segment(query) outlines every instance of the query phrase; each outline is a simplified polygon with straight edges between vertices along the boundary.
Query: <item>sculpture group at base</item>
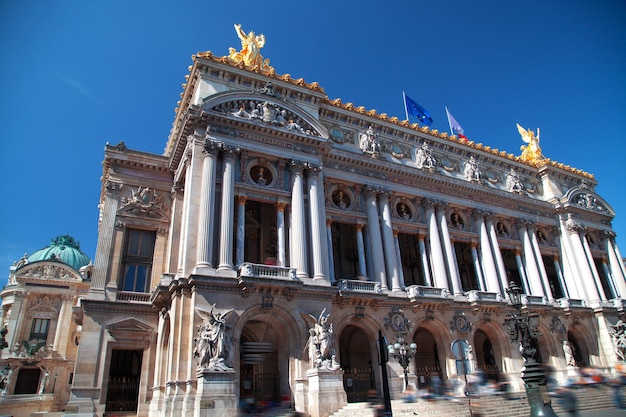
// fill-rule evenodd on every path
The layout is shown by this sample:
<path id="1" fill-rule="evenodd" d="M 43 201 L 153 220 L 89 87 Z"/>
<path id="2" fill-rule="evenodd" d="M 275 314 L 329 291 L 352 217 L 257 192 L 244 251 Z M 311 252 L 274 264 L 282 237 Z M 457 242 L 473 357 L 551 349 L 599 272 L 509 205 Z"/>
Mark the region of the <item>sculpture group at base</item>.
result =
<path id="1" fill-rule="evenodd" d="M 214 313 L 214 304 L 208 312 L 198 309 L 196 310 L 203 319 L 203 324 L 197 327 L 198 337 L 194 339 L 194 357 L 196 358 L 199 370 L 216 371 L 226 371 L 233 370 L 234 358 L 234 350 L 230 336 L 226 332 L 226 318 L 232 309 L 224 313 Z"/>
<path id="2" fill-rule="evenodd" d="M 309 352 L 310 368 L 324 369 L 333 371 L 339 369 L 339 365 L 336 361 L 336 352 L 333 331 L 333 325 L 328 323 L 328 318 L 329 314 L 325 314 L 326 309 L 323 309 L 318 318 L 309 314 L 301 313 L 303 318 L 313 326 L 309 328 L 309 338 L 305 348 Z"/>

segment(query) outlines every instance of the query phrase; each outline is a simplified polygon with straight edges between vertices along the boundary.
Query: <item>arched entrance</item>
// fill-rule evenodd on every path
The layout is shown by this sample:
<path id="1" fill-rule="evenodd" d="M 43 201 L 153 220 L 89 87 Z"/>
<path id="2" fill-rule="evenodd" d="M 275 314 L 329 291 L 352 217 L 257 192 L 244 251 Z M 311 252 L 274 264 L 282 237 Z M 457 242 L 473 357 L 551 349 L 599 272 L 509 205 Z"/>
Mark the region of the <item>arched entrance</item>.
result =
<path id="1" fill-rule="evenodd" d="M 240 400 L 253 399 L 257 401 L 280 401 L 284 395 L 291 395 L 291 390 L 289 384 L 289 341 L 285 331 L 281 330 L 281 326 L 275 326 L 275 321 L 270 316 L 262 315 L 246 322 L 241 333 L 240 364 Z"/>
<path id="2" fill-rule="evenodd" d="M 424 328 L 419 328 L 416 332 L 413 340 L 417 345 L 417 350 L 415 356 L 415 372 L 417 379 L 417 385 L 419 389 L 423 389 L 427 387 L 431 386 L 431 381 L 434 376 L 439 377 L 440 381 L 443 380 L 443 372 L 441 368 L 437 342 L 431 332 Z"/>
<path id="3" fill-rule="evenodd" d="M 498 381 L 499 379 L 500 370 L 497 364 L 496 357 L 495 357 L 493 345 L 489 337 L 484 331 L 479 329 L 475 332 L 473 349 L 474 348 L 475 352 L 474 356 L 476 360 L 476 368 L 483 370 L 489 380 Z"/>
<path id="4" fill-rule="evenodd" d="M 367 394 L 369 390 L 376 389 L 374 368 L 378 363 L 377 359 L 372 357 L 372 353 L 371 344 L 367 334 L 358 326 L 348 325 L 342 331 L 339 340 L 340 365 L 344 373 L 344 388 L 346 392 L 348 402 L 358 402 L 367 400 Z"/>

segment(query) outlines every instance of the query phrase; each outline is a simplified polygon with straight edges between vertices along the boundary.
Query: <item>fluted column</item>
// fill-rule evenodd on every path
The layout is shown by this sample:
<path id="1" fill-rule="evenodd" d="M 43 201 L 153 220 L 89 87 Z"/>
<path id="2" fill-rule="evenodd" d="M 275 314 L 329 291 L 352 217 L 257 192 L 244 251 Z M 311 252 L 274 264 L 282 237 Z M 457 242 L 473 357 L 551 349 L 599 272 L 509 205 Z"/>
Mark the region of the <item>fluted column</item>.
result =
<path id="1" fill-rule="evenodd" d="M 380 193 L 378 197 L 381 210 L 382 218 L 381 226 L 384 249 L 385 262 L 387 267 L 387 274 L 391 279 L 392 291 L 397 292 L 402 290 L 398 268 L 398 265 L 394 242 L 391 215 L 391 210 L 389 202 L 389 196 L 385 193 Z"/>
<path id="2" fill-rule="evenodd" d="M 433 265 L 434 287 L 449 290 L 445 261 L 443 250 L 441 243 L 434 206 L 432 202 L 426 201 L 424 205 L 426 218 L 428 223 L 428 235 L 430 240 L 431 258 Z"/>
<path id="3" fill-rule="evenodd" d="M 245 245 L 245 226 L 246 206 L 247 196 L 240 195 L 237 199 L 237 215 L 236 252 L 236 267 L 238 267 L 245 261 L 244 257 Z"/>
<path id="4" fill-rule="evenodd" d="M 626 280 L 623 272 L 621 263 L 619 259 L 616 255 L 614 237 L 615 239 L 615 232 L 605 232 L 605 237 L 604 241 L 608 259 L 608 266 L 613 283 L 620 298 L 626 298 Z"/>
<path id="5" fill-rule="evenodd" d="M 529 295 L 541 296 L 545 296 L 545 294 L 537 266 L 531 240 L 528 233 L 526 222 L 520 220 L 517 224 L 520 237 L 522 241 L 524 258 L 524 263 L 530 289 Z"/>
<path id="6" fill-rule="evenodd" d="M 502 255 L 497 238 L 497 234 L 494 222 L 493 215 L 487 215 L 486 218 L 486 225 L 490 240 L 492 253 L 493 253 L 499 278 L 501 292 L 508 287 L 508 277 L 506 271 L 506 269 Z M 500 293 L 504 296 L 504 291 Z"/>
<path id="7" fill-rule="evenodd" d="M 170 226 L 171 225 L 168 237 L 167 248 L 165 252 L 165 271 L 178 271 L 178 263 L 181 229 L 183 224 L 182 220 L 183 216 L 183 194 L 181 184 L 175 182 L 172 186 L 170 193 L 172 202 Z"/>
<path id="8" fill-rule="evenodd" d="M 367 278 L 367 270 L 366 265 L 365 250 L 363 234 L 363 224 L 358 223 L 355 225 L 356 233 L 356 237 L 358 257 L 358 278 L 366 280 Z"/>
<path id="9" fill-rule="evenodd" d="M 597 289 L 599 294 L 602 301 L 608 301 L 608 296 L 605 292 L 603 287 L 601 281 L 599 274 L 596 268 L 595 262 L 585 234 L 580 236 L 588 265 Z"/>
<path id="10" fill-rule="evenodd" d="M 491 249 L 491 245 L 486 225 L 484 219 L 484 213 L 479 211 L 475 211 L 474 216 L 477 225 L 480 242 L 480 252 L 484 274 L 488 292 L 501 293 L 497 272 Z"/>
<path id="11" fill-rule="evenodd" d="M 286 258 L 285 231 L 285 216 L 284 211 L 286 204 L 283 202 L 276 203 L 277 217 L 277 258 L 278 256 L 277 262 L 278 266 L 285 267 L 286 265 Z"/>
<path id="12" fill-rule="evenodd" d="M 292 177 L 291 228 L 291 237 L 290 241 L 291 249 L 290 253 L 291 259 L 290 266 L 296 268 L 296 275 L 300 278 L 308 278 L 306 255 L 306 230 L 304 202 L 303 167 L 301 163 L 292 160 L 290 168 Z"/>
<path id="13" fill-rule="evenodd" d="M 398 230 L 393 230 L 394 248 L 395 250 L 396 260 L 398 267 L 398 272 L 401 291 L 405 289 L 405 284 L 403 270 L 402 266 L 402 262 L 399 243 L 398 236 L 399 233 Z"/>
<path id="14" fill-rule="evenodd" d="M 418 244 L 421 261 L 425 279 L 425 285 L 432 287 L 434 286 L 432 278 L 430 271 L 430 264 L 428 254 L 426 250 L 425 241 L 425 236 L 422 232 L 418 236 Z"/>
<path id="15" fill-rule="evenodd" d="M 515 256 L 516 262 L 521 279 L 524 289 L 524 293 L 531 294 L 531 288 L 523 261 L 521 255 L 521 250 L 516 248 L 515 252 Z M 508 283 L 507 286 L 508 289 Z"/>
<path id="16" fill-rule="evenodd" d="M 475 271 L 477 275 L 481 291 L 488 291 L 486 283 L 485 283 L 481 265 L 478 255 L 477 250 L 477 242 L 471 242 L 471 253 Z"/>
<path id="17" fill-rule="evenodd" d="M 383 246 L 382 242 L 376 197 L 376 191 L 368 186 L 365 191 L 365 201 L 367 210 L 370 241 L 373 268 L 372 273 L 373 280 L 380 283 L 383 290 L 388 290 L 387 277 L 386 278 L 384 259 L 382 255 L 383 253 Z"/>
<path id="18" fill-rule="evenodd" d="M 574 257 L 573 262 L 576 263 L 578 276 L 577 277 L 573 277 L 575 281 L 579 281 L 586 284 L 582 286 L 583 294 L 585 294 L 587 301 L 592 304 L 597 303 L 601 300 L 600 295 L 596 286 L 594 278 L 591 272 L 582 242 L 583 236 L 579 233 L 584 230 L 581 225 L 570 219 L 567 219 L 566 226 L 574 253 Z"/>
<path id="19" fill-rule="evenodd" d="M 219 263 L 218 270 L 234 270 L 232 259 L 233 248 L 232 244 L 233 238 L 234 186 L 234 172 L 235 156 L 239 153 L 239 149 L 231 146 L 225 146 L 222 148 L 223 162 L 222 199 L 220 230 L 220 240 Z"/>
<path id="20" fill-rule="evenodd" d="M 309 187 L 309 207 L 311 234 L 311 244 L 313 260 L 313 280 L 328 281 L 324 274 L 323 243 L 324 236 L 321 229 L 320 202 L 318 188 L 318 175 L 321 169 L 320 167 L 309 164 L 307 167 L 307 179 Z"/>
<path id="21" fill-rule="evenodd" d="M 565 299 L 566 298 L 570 298 L 570 294 L 568 289 L 562 272 L 560 263 L 559 262 L 559 257 L 555 255 L 553 258 L 554 264 L 559 282 L 563 291 Z"/>
<path id="22" fill-rule="evenodd" d="M 550 302 L 554 302 L 554 296 L 552 293 L 547 274 L 539 246 L 535 229 L 532 225 L 528 225 L 529 237 L 530 238 L 533 251 L 540 275 L 542 281 L 545 294 Z"/>
<path id="23" fill-rule="evenodd" d="M 100 221 L 98 227 L 98 237 L 90 293 L 96 292 L 101 293 L 104 297 L 104 290 L 108 274 L 109 262 L 112 256 L 112 251 L 114 244 L 114 238 L 116 230 L 115 225 L 117 210 L 119 203 L 121 190 L 124 188 L 122 183 L 107 180 L 104 185 L 104 190 L 105 194 L 104 201 L 100 207 Z"/>
<path id="24" fill-rule="evenodd" d="M 211 259 L 213 251 L 213 242 L 214 206 L 215 183 L 216 169 L 216 155 L 218 148 L 216 142 L 207 140 L 202 151 L 202 161 L 203 159 L 200 203 L 199 214 L 199 230 L 197 244 L 196 267 L 207 267 L 212 268 L 212 264 Z"/>
<path id="25" fill-rule="evenodd" d="M 463 295 L 463 291 L 461 283 L 454 251 L 447 224 L 447 219 L 444 205 L 439 205 L 436 209 L 436 214 L 444 250 L 446 259 L 447 266 L 454 295 Z"/>
<path id="26" fill-rule="evenodd" d="M 608 297 L 606 298 L 613 299 L 619 298 L 619 293 L 616 287 L 606 258 L 602 258 L 602 267 L 606 277 L 607 277 L 607 281 L 611 292 L 612 293 L 606 296 Z"/>

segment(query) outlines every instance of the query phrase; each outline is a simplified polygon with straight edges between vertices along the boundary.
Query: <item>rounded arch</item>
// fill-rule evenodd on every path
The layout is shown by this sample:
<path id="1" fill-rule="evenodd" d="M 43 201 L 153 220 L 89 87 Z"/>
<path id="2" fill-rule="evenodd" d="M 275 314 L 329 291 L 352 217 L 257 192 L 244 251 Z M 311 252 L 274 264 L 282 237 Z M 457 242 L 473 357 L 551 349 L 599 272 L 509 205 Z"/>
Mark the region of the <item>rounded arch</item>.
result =
<path id="1" fill-rule="evenodd" d="M 264 398 L 270 398 L 277 401 L 286 395 L 292 397 L 295 385 L 295 381 L 303 375 L 299 360 L 302 355 L 305 337 L 301 328 L 294 317 L 284 309 L 276 306 L 270 311 L 262 310 L 260 304 L 245 311 L 238 319 L 233 330 L 236 351 L 240 354 L 235 360 L 235 371 L 239 376 L 239 399 L 253 398 L 257 400 Z"/>

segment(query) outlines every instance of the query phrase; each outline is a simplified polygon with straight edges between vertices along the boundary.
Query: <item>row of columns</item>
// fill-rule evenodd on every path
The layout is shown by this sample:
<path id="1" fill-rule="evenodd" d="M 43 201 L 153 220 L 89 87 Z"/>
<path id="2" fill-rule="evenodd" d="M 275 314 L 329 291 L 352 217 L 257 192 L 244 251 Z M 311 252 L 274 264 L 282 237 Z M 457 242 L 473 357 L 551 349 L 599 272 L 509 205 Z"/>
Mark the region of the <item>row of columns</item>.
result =
<path id="1" fill-rule="evenodd" d="M 221 270 L 232 270 L 244 261 L 245 196 L 239 196 L 236 250 L 236 259 L 233 263 L 234 176 L 235 158 L 240 150 L 222 143 L 191 136 L 185 159 L 185 195 L 181 212 L 182 226 L 179 241 L 178 272 L 187 275 L 195 265 L 196 271 L 206 268 Z M 292 179 L 290 234 L 290 266 L 295 268 L 297 277 L 334 282 L 333 270 L 331 224 L 325 217 L 323 190 L 318 184 L 321 180 L 321 168 L 309 163 L 292 161 L 290 167 Z M 387 192 L 368 186 L 364 193 L 367 216 L 367 235 L 364 239 L 363 225 L 357 225 L 358 275 L 380 283 L 383 290 L 402 291 L 404 286 L 397 232 L 392 229 L 392 209 Z M 445 204 L 425 199 L 424 204 L 430 253 L 427 252 L 424 236 L 419 235 L 419 250 L 426 281 L 429 285 L 449 291 L 455 295 L 462 295 L 463 291 L 453 242 L 448 228 Z M 584 298 L 594 301 L 607 299 L 588 244 L 577 228 L 563 220 L 562 230 L 567 230 L 569 235 L 561 245 L 567 253 L 563 260 L 582 274 L 582 280 L 565 279 L 569 274 L 562 274 L 559 260 L 555 256 L 554 263 L 560 284 L 567 297 Z M 472 258 L 481 291 L 503 294 L 508 286 L 508 278 L 498 242 L 492 214 L 476 210 L 474 214 L 480 244 L 472 244 Z M 520 220 L 516 224 L 523 251 L 516 251 L 516 261 L 526 294 L 545 297 L 549 301 L 555 301 L 532 222 Z M 606 249 L 608 257 L 603 266 L 610 282 L 612 297 L 626 294 L 625 270 L 613 237 L 606 238 Z M 215 188 L 217 157 L 222 156 L 222 188 L 219 216 L 229 220 L 219 222 L 218 264 L 214 266 L 211 258 L 214 248 L 212 226 L 215 222 Z M 285 202 L 278 202 L 277 207 L 277 265 L 286 267 L 285 226 Z M 186 242 L 196 240 L 196 253 L 192 254 Z M 593 286 L 582 286 L 579 281 L 594 282 Z M 366 259 L 365 253 L 384 254 Z M 308 212 L 305 201 L 308 197 Z"/>

